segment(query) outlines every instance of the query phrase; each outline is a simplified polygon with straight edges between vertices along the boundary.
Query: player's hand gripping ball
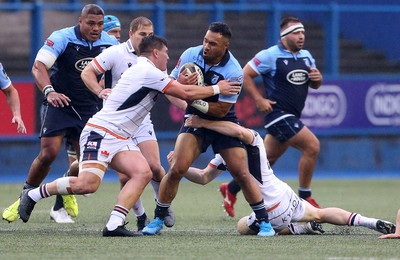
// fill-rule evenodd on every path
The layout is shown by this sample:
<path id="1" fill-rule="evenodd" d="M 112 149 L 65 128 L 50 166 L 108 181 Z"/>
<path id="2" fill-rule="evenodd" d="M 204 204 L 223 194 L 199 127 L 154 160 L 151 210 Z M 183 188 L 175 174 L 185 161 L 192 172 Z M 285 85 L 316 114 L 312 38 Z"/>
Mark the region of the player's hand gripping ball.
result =
<path id="1" fill-rule="evenodd" d="M 204 86 L 204 77 L 202 71 L 200 67 L 194 63 L 190 62 L 183 64 L 180 70 L 180 74 L 181 73 L 185 72 L 185 76 L 188 76 L 196 72 L 198 73 L 197 81 L 197 85 L 200 86 Z"/>

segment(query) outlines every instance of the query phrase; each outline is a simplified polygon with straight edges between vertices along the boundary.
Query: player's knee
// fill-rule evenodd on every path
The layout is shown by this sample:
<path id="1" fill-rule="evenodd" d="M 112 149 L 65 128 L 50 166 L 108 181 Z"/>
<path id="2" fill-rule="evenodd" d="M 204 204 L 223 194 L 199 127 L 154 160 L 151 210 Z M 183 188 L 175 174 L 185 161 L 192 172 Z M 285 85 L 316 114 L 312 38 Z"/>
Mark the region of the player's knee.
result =
<path id="1" fill-rule="evenodd" d="M 175 164 L 176 165 L 171 166 L 171 167 L 168 173 L 170 181 L 180 181 L 186 172 L 187 171 L 182 168 Z"/>
<path id="2" fill-rule="evenodd" d="M 238 182 L 239 185 L 242 186 L 241 184 L 243 183 L 247 183 L 250 176 L 250 173 L 247 171 L 238 171 L 234 173 L 231 172 L 233 177 L 234 177 L 235 181 Z"/>
<path id="3" fill-rule="evenodd" d="M 58 151 L 56 149 L 46 148 L 48 149 L 43 149 L 40 153 L 38 157 L 38 161 L 39 160 L 41 164 L 48 165 L 50 165 L 55 159 L 57 155 Z"/>
<path id="4" fill-rule="evenodd" d="M 129 179 L 130 178 L 126 175 L 121 173 L 118 173 L 118 177 L 121 184 L 123 185 L 127 184 L 126 183 Z"/>
<path id="5" fill-rule="evenodd" d="M 87 194 L 96 192 L 98 188 L 100 183 L 95 181 L 88 181 L 86 178 L 85 180 L 78 178 L 71 178 L 70 181 L 72 192 L 75 194 Z"/>
<path id="6" fill-rule="evenodd" d="M 161 164 L 159 163 L 153 163 L 155 164 L 150 164 L 150 168 L 152 173 L 152 178 L 157 181 L 161 181 L 161 180 L 165 175 L 165 171 Z"/>
<path id="7" fill-rule="evenodd" d="M 323 213 L 321 210 L 322 209 L 318 209 L 316 208 L 313 212 L 313 221 L 318 222 L 318 223 L 322 222 L 323 216 L 322 217 Z"/>
<path id="8" fill-rule="evenodd" d="M 151 181 L 153 175 L 151 171 L 152 170 L 148 170 L 140 172 L 138 177 L 145 180 L 146 183 L 150 182 L 150 179 Z"/>
<path id="9" fill-rule="evenodd" d="M 315 141 L 317 142 L 313 142 L 309 144 L 305 152 L 309 157 L 317 158 L 320 152 L 320 144 L 318 140 Z"/>
<path id="10" fill-rule="evenodd" d="M 90 184 L 88 185 L 80 186 L 79 193 L 77 194 L 86 194 L 95 193 L 97 191 L 98 187 L 98 185 L 94 184 Z"/>

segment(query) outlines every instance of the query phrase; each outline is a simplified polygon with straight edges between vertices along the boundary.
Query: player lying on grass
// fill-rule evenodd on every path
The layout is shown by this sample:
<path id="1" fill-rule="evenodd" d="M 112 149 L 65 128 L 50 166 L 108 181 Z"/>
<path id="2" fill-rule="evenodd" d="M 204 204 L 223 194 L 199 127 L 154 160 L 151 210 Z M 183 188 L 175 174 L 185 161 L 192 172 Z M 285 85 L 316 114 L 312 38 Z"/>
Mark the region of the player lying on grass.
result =
<path id="1" fill-rule="evenodd" d="M 185 125 L 195 128 L 206 128 L 230 136 L 238 138 L 246 145 L 249 168 L 252 175 L 256 180 L 261 190 L 271 225 L 278 234 L 312 234 L 323 233 L 320 223 L 327 223 L 337 225 L 360 226 L 375 230 L 384 234 L 390 234 L 395 232 L 396 226 L 390 222 L 373 218 L 365 217 L 357 213 L 352 213 L 339 208 L 324 208 L 320 209 L 313 206 L 305 200 L 299 198 L 289 185 L 277 178 L 274 174 L 268 161 L 262 138 L 255 130 L 248 129 L 231 122 L 223 121 L 211 121 L 203 119 L 197 116 L 191 116 L 185 120 Z M 214 179 L 226 169 L 224 161 L 217 153 L 215 158 L 211 160 L 207 167 L 203 170 L 191 167 L 186 174 L 185 177 L 193 182 L 204 185 L 210 182 Z M 238 231 L 242 234 L 257 234 L 258 230 L 258 224 L 253 214 L 242 218 L 238 223 Z M 172 151 L 168 156 L 169 162 L 173 155 Z M 309 222 L 304 224 L 299 224 L 295 222 Z"/>

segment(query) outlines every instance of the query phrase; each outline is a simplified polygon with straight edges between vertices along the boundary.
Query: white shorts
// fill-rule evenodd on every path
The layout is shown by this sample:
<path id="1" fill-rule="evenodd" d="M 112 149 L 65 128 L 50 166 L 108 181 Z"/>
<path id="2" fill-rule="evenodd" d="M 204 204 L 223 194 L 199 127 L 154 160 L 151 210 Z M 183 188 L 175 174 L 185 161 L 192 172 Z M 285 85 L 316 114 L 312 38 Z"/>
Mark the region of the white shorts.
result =
<path id="1" fill-rule="evenodd" d="M 157 141 L 156 135 L 154 130 L 154 126 L 150 118 L 150 112 L 144 119 L 142 123 L 140 125 L 137 131 L 132 139 L 136 145 L 142 143 L 142 142 L 152 140 Z"/>
<path id="2" fill-rule="evenodd" d="M 81 148 L 80 162 L 89 161 L 97 161 L 109 164 L 117 153 L 123 151 L 140 151 L 138 147 L 131 138 L 127 138 L 129 139 L 119 137 L 112 133 L 98 128 L 89 126 L 85 126 L 81 134 L 80 141 L 80 150 Z"/>
<path id="3" fill-rule="evenodd" d="M 295 192 L 291 189 L 287 189 L 287 190 L 282 196 L 280 201 L 271 207 L 267 208 L 268 216 L 270 222 L 273 228 L 278 231 L 283 229 L 287 227 L 292 222 L 296 222 L 302 219 L 305 213 L 305 204 L 303 200 L 299 198 Z M 248 226 L 251 226 L 256 220 L 254 211 L 250 216 L 247 222 Z"/>

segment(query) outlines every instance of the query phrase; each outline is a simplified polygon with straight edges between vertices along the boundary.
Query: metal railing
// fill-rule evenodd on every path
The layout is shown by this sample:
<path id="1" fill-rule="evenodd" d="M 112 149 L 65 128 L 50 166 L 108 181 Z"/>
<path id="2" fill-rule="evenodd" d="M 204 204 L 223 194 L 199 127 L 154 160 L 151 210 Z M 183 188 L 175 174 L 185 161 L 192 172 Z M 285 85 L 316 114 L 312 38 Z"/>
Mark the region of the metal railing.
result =
<path id="1" fill-rule="evenodd" d="M 323 58 L 325 70 L 324 75 L 328 78 L 337 78 L 341 75 L 339 70 L 340 54 L 340 48 L 339 44 L 340 36 L 340 29 L 347 25 L 341 24 L 341 15 L 350 13 L 356 15 L 369 13 L 386 15 L 387 14 L 395 14 L 400 17 L 400 5 L 359 5 L 339 4 L 334 2 L 327 4 L 286 4 L 275 1 L 271 3 L 254 3 L 254 1 L 244 0 L 234 0 L 230 3 L 220 3 L 220 2 L 200 4 L 193 0 L 183 0 L 176 3 L 167 3 L 160 1 L 153 3 L 139 3 L 135 0 L 125 0 L 123 4 L 106 3 L 103 1 L 94 1 L 108 11 L 146 11 L 152 13 L 152 19 L 155 25 L 155 30 L 158 35 L 165 36 L 167 23 L 166 18 L 166 13 L 170 11 L 193 12 L 197 11 L 208 12 L 211 20 L 217 21 L 223 21 L 225 13 L 234 11 L 241 12 L 265 12 L 267 18 L 265 33 L 267 34 L 265 46 L 270 46 L 276 43 L 279 37 L 279 25 L 281 18 L 284 13 L 291 12 L 308 13 L 322 25 L 324 36 L 324 51 Z M 32 62 L 38 49 L 42 46 L 44 38 L 43 23 L 44 12 L 50 10 L 80 11 L 83 5 L 79 0 L 68 0 L 63 3 L 45 3 L 41 0 L 37 0 L 33 3 L 29 3 L 19 0 L 8 0 L 8 2 L 0 3 L 0 10 L 14 11 L 29 10 L 31 14 L 30 59 Z M 398 21 L 394 21 L 391 26 L 393 30 L 398 30 L 395 27 Z"/>

